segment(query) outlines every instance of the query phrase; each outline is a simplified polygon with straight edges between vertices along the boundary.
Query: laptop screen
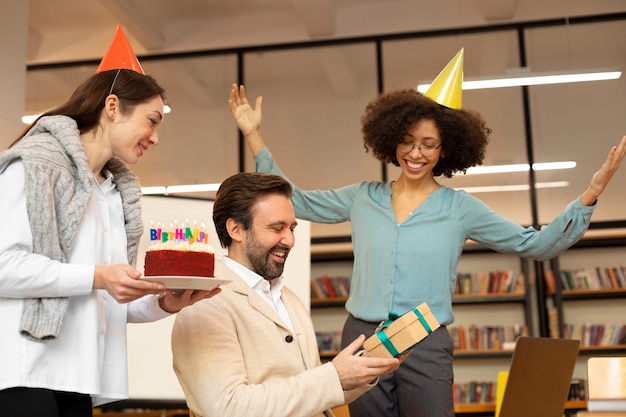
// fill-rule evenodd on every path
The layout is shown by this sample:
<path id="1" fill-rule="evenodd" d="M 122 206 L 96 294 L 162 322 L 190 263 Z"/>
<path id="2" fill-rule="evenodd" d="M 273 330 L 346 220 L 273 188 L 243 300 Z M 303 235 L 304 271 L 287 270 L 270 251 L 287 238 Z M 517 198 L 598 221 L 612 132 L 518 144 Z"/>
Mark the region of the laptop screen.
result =
<path id="1" fill-rule="evenodd" d="M 520 337 L 516 343 L 501 405 L 499 417 L 562 417 L 567 399 L 571 381 L 578 354 L 580 344 L 578 340 L 557 339 L 534 337 Z"/>

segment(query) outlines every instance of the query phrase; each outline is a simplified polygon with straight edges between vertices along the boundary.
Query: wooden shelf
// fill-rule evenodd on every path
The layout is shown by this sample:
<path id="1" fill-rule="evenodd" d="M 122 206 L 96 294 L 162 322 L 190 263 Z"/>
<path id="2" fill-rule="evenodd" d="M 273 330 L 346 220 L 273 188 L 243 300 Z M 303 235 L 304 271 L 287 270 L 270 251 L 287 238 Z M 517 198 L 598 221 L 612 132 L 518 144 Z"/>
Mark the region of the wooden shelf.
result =
<path id="1" fill-rule="evenodd" d="M 455 414 L 490 414 L 495 412 L 495 403 L 464 404 L 455 404 L 454 408 L 455 410 Z M 586 409 L 586 401 L 568 401 L 565 406 L 565 410 L 582 410 Z"/>
<path id="2" fill-rule="evenodd" d="M 495 413 L 495 404 L 491 403 L 469 404 L 464 403 L 462 404 L 455 404 L 454 407 L 455 414 L 478 413 Z"/>
<path id="3" fill-rule="evenodd" d="M 455 304 L 473 304 L 496 303 L 525 302 L 527 297 L 522 293 L 505 293 L 503 294 L 458 294 L 454 295 L 452 303 Z"/>
<path id="4" fill-rule="evenodd" d="M 452 353 L 455 359 L 473 359 L 496 358 L 507 358 L 512 356 L 513 350 L 505 349 L 486 349 L 482 350 L 456 350 Z"/>
<path id="5" fill-rule="evenodd" d="M 344 297 L 334 297 L 332 298 L 326 298 L 322 299 L 316 298 L 312 298 L 310 303 L 312 308 L 322 308 L 343 307 L 348 298 Z"/>
<path id="6" fill-rule="evenodd" d="M 626 297 L 626 288 L 624 289 L 610 289 L 580 290 L 562 290 L 561 297 L 565 300 L 579 300 L 594 299 L 621 298 Z"/>
<path id="7" fill-rule="evenodd" d="M 626 345 L 614 345 L 612 346 L 581 346 L 579 352 L 581 354 L 613 354 L 617 352 L 622 352 L 626 351 Z"/>

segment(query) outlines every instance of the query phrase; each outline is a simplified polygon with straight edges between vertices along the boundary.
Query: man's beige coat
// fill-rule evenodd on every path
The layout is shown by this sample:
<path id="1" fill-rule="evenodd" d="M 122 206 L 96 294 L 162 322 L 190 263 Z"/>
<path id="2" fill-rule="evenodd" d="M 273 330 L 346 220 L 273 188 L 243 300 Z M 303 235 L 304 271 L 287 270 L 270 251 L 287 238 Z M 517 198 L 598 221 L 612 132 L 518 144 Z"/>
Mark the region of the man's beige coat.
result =
<path id="1" fill-rule="evenodd" d="M 344 392 L 334 366 L 329 362 L 321 365 L 316 338 L 309 313 L 295 293 L 283 287 L 282 298 L 295 329 L 295 335 L 284 325 L 276 312 L 237 275 L 220 262 L 216 262 L 216 276 L 233 280 L 223 287 L 220 294 L 183 309 L 177 316 L 172 333 L 172 344 L 174 369 L 184 392 L 189 408 L 199 417 L 304 417 L 321 416 L 323 411 L 351 401 L 372 387 L 366 386 L 354 391 Z"/>

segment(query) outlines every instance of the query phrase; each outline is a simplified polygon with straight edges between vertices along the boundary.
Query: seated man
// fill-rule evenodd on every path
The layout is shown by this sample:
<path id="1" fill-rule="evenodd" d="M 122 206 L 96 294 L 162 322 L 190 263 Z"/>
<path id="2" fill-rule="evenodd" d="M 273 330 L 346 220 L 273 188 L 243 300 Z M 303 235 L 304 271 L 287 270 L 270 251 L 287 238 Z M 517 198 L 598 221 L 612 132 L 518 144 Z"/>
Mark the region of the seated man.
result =
<path id="1" fill-rule="evenodd" d="M 292 191 L 290 184 L 279 176 L 256 173 L 239 173 L 225 180 L 218 191 L 214 207 L 213 218 L 221 245 L 228 249 L 228 256 L 223 259 L 223 264 L 216 262 L 216 276 L 231 279 L 231 283 L 223 287 L 220 296 L 202 301 L 178 313 L 172 332 L 172 342 L 174 369 L 185 394 L 189 408 L 198 416 L 230 417 L 333 416 L 329 409 L 351 401 L 372 387 L 378 376 L 395 371 L 401 362 L 396 358 L 375 358 L 355 354 L 366 338 L 362 334 L 330 362 L 321 365 L 314 329 L 308 312 L 298 297 L 282 284 L 284 264 L 294 243 L 295 213 L 290 199 Z"/>

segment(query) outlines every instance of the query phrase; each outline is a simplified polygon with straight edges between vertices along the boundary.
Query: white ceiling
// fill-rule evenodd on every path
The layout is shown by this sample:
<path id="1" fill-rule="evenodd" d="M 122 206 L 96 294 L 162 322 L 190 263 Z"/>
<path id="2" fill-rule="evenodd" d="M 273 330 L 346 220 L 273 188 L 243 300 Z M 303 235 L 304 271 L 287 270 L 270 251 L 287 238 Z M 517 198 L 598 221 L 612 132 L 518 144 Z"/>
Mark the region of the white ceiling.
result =
<path id="1" fill-rule="evenodd" d="M 355 37 L 368 35 L 431 30 L 611 13 L 626 11 L 626 2 L 619 0 L 398 0 L 112 0 L 65 0 L 61 2 L 46 0 L 30 0 L 28 63 L 38 63 L 98 59 L 108 47 L 118 22 L 123 26 L 137 54 L 190 51 L 335 38 Z"/>

